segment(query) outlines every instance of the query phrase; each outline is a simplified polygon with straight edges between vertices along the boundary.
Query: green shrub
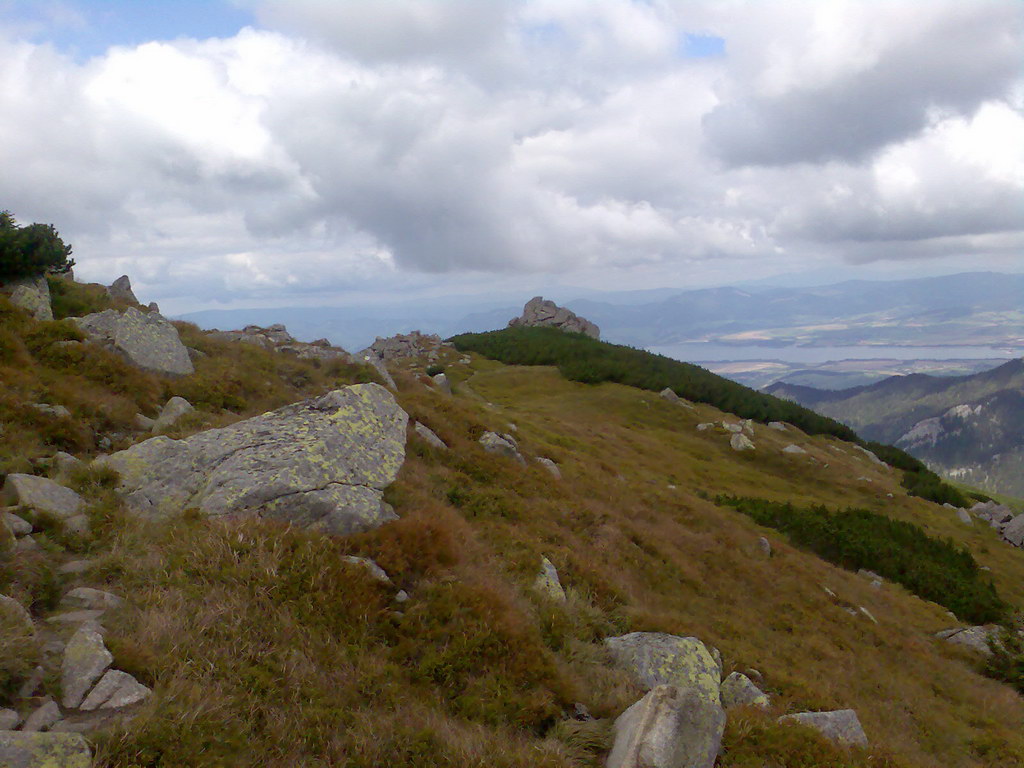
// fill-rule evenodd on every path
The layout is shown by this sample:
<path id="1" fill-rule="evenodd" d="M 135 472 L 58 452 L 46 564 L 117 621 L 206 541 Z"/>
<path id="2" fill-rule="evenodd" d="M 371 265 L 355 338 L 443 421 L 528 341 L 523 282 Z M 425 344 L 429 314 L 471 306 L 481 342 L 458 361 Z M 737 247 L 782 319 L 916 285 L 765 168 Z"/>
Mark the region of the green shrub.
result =
<path id="1" fill-rule="evenodd" d="M 433 364 L 428 366 L 426 370 L 426 374 L 431 377 L 445 372 L 445 366 L 437 364 Z"/>
<path id="2" fill-rule="evenodd" d="M 0 211 L 0 283 L 44 274 L 48 272 L 57 273 L 67 272 L 75 263 L 67 258 L 71 255 L 71 246 L 64 243 L 52 225 L 38 223 L 25 226 L 18 226 L 13 216 L 7 211 Z"/>
<path id="3" fill-rule="evenodd" d="M 1015 629 L 1003 628 L 999 635 L 989 643 L 992 653 L 985 662 L 984 671 L 987 676 L 1006 683 L 1015 688 L 1019 693 L 1024 694 L 1024 637 Z"/>
<path id="4" fill-rule="evenodd" d="M 791 504 L 747 497 L 719 496 L 715 503 L 735 508 L 761 524 L 783 532 L 797 545 L 806 548 L 828 561 L 852 570 L 869 569 L 892 581 L 899 583 L 918 596 L 945 606 L 963 620 L 978 623 L 999 621 L 1007 615 L 1008 605 L 1000 599 L 991 580 L 984 579 L 977 563 L 967 550 L 947 541 L 931 538 L 918 526 L 908 522 L 895 520 L 867 510 L 852 508 L 833 512 L 823 506 L 797 507 Z"/>

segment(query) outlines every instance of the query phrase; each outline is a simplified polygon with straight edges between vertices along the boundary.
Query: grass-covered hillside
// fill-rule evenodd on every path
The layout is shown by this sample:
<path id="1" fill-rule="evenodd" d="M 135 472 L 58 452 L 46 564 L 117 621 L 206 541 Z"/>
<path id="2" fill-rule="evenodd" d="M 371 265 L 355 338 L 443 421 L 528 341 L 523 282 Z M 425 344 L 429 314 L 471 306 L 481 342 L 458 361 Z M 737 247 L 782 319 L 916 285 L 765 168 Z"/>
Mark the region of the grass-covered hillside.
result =
<path id="1" fill-rule="evenodd" d="M 721 650 L 725 672 L 758 669 L 771 707 L 730 710 L 719 768 L 964 768 L 1024 765 L 1024 702 L 1012 687 L 984 675 L 976 656 L 933 635 L 961 622 L 875 559 L 896 556 L 864 535 L 855 563 L 894 576 L 878 586 L 777 523 L 766 525 L 718 497 L 759 499 L 836 513 L 853 508 L 881 516 L 932 558 L 936 572 L 983 586 L 1011 616 L 1024 602 L 1024 557 L 983 525 L 963 525 L 952 511 L 906 493 L 902 474 L 825 430 L 751 426 L 755 450 L 735 452 L 723 424 L 740 420 L 678 385 L 693 409 L 668 401 L 640 382 L 573 381 L 552 365 L 513 365 L 447 348 L 437 360 L 411 360 L 393 369 L 400 406 L 448 444 L 434 448 L 410 427 L 405 464 L 386 496 L 400 520 L 349 538 L 336 538 L 263 520 L 210 520 L 186 509 L 163 522 L 133 517 L 120 505 L 110 472 L 83 468 L 69 480 L 89 500 L 90 534 L 73 537 L 44 521 L 37 548 L 2 556 L 0 590 L 28 607 L 37 623 L 58 636 L 69 630 L 46 622 L 71 586 L 92 586 L 125 597 L 125 605 L 103 616 L 114 665 L 154 690 L 131 719 L 88 733 L 98 766 L 267 766 L 577 768 L 605 765 L 612 720 L 643 694 L 631 677 L 608 662 L 602 639 L 641 630 L 696 637 Z M 369 376 L 362 367 L 304 361 L 252 346 L 212 340 L 193 326 L 178 326 L 187 344 L 201 351 L 194 375 L 173 380 L 139 372 L 90 345 L 59 345 L 74 336 L 67 323 L 37 323 L 0 300 L 3 471 L 48 471 L 41 459 L 63 448 L 83 458 L 147 437 L 130 428 L 136 412 L 150 414 L 171 395 L 182 394 L 198 407 L 171 435 L 185 435 Z M 776 723 L 783 713 L 854 708 L 871 742 L 867 748 L 837 746 L 808 729 Z M 5 706 L 45 651 L 7 634 L 0 652 L 0 707 Z M 543 555 L 556 566 L 568 597 L 562 604 L 532 588 Z M 477 440 L 487 430 L 514 434 L 526 464 L 484 451 Z M 386 586 L 343 555 L 371 557 L 391 576 Z M 429 365 L 443 366 L 454 392 L 446 395 L 423 375 Z M 29 405 L 65 405 L 72 415 L 52 422 Z M 795 421 L 771 409 L 753 413 L 738 403 L 739 416 Z M 583 722 L 571 717 L 578 702 L 596 719 Z M 553 459 L 562 477 L 555 479 L 536 457 Z M 88 561 L 79 573 L 60 571 L 71 560 Z"/>

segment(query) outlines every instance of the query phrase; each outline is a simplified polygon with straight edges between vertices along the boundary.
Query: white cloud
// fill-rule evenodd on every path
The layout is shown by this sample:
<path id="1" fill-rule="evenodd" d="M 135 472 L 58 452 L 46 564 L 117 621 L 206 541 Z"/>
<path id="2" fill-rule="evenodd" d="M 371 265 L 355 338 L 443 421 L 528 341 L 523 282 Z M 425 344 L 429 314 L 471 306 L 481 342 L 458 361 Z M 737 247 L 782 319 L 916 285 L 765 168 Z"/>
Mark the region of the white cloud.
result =
<path id="1" fill-rule="evenodd" d="M 716 262 L 725 277 L 746 271 L 739 264 L 799 264 L 844 256 L 856 260 L 962 254 L 965 261 L 1004 254 L 1021 243 L 1018 202 L 1024 189 L 1022 88 L 1015 62 L 1021 39 L 1020 8 L 1014 3 L 690 2 L 606 0 L 564 0 L 349 3 L 275 0 L 258 4 L 259 19 L 274 29 L 247 29 L 228 39 L 155 41 L 78 63 L 46 46 L 0 37 L 5 72 L 0 91 L 0 204 L 26 220 L 53 221 L 74 244 L 82 276 L 106 280 L 129 271 L 148 297 L 182 303 L 347 291 L 417 272 L 477 280 L 481 272 L 667 273 Z M 723 36 L 725 56 L 688 58 L 682 44 L 687 33 Z"/>

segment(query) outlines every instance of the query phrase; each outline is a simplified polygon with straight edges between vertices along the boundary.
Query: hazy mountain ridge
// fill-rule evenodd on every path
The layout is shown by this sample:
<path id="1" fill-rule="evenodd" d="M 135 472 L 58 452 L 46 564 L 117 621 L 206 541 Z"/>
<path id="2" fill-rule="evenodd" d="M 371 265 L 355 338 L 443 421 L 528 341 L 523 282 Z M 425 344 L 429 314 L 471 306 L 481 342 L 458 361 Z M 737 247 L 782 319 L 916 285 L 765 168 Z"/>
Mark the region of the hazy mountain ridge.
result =
<path id="1" fill-rule="evenodd" d="M 765 390 L 777 396 L 788 398 L 849 425 L 867 438 L 896 444 L 941 473 L 997 492 L 1020 493 L 1024 485 L 1024 359 L 1015 359 L 989 371 L 965 377 L 941 378 L 919 374 L 892 378 L 867 386 L 835 391 L 783 384 L 772 385 Z"/>

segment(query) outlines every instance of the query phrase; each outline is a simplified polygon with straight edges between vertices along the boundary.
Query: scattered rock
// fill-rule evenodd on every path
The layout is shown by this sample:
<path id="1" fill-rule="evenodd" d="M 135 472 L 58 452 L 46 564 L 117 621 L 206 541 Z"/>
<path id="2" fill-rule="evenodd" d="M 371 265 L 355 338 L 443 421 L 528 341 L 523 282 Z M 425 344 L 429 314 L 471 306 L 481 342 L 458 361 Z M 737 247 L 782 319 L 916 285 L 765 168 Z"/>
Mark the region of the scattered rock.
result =
<path id="1" fill-rule="evenodd" d="M 81 497 L 73 491 L 47 478 L 24 474 L 8 474 L 0 495 L 9 504 L 32 508 L 38 512 L 50 514 L 60 518 L 69 518 L 79 513 L 84 503 Z"/>
<path id="2" fill-rule="evenodd" d="M 83 514 L 78 514 L 66 519 L 63 525 L 64 531 L 68 534 L 79 536 L 84 536 L 88 535 L 91 529 L 91 525 L 88 517 Z"/>
<path id="3" fill-rule="evenodd" d="M 14 709 L 0 709 L 0 731 L 4 731 L 13 730 L 21 721 L 21 717 Z"/>
<path id="4" fill-rule="evenodd" d="M 794 444 L 791 444 L 782 449 L 782 453 L 786 454 L 799 455 L 805 454 L 808 452 L 801 447 Z"/>
<path id="5" fill-rule="evenodd" d="M 168 400 L 151 426 L 151 432 L 156 433 L 161 432 L 171 428 L 182 418 L 195 410 L 189 401 L 179 396 L 175 396 Z"/>
<path id="6" fill-rule="evenodd" d="M 784 422 L 776 421 L 772 421 L 767 424 L 768 427 L 777 431 L 783 432 L 787 431 L 788 427 Z"/>
<path id="7" fill-rule="evenodd" d="M 123 599 L 106 591 L 85 587 L 77 587 L 68 592 L 61 600 L 61 605 L 68 608 L 102 610 L 121 607 L 124 603 Z"/>
<path id="8" fill-rule="evenodd" d="M 120 354 L 133 364 L 145 370 L 167 375 L 188 375 L 194 372 L 193 363 L 180 339 L 177 329 L 161 315 L 141 311 L 133 307 L 122 313 L 112 309 L 78 318 L 71 318 L 92 341 L 104 345 Z"/>
<path id="9" fill-rule="evenodd" d="M 9 512 L 2 513 L 3 520 L 11 531 L 16 536 L 21 536 L 30 534 L 33 529 L 31 524 L 19 516 Z"/>
<path id="10" fill-rule="evenodd" d="M 755 450 L 755 445 L 745 434 L 733 434 L 730 439 L 730 445 L 733 450 L 738 451 Z"/>
<path id="11" fill-rule="evenodd" d="M 867 608 L 860 606 L 858 610 L 865 616 L 874 623 L 877 624 L 879 623 L 877 619 L 873 616 Z"/>
<path id="12" fill-rule="evenodd" d="M 743 425 L 738 423 L 733 423 L 722 421 L 721 426 L 728 432 L 737 434 L 743 432 Z"/>
<path id="13" fill-rule="evenodd" d="M 34 696 L 40 689 L 45 677 L 45 669 L 41 666 L 36 666 L 32 673 L 26 679 L 18 690 L 17 694 L 19 698 L 28 698 Z"/>
<path id="14" fill-rule="evenodd" d="M 310 343 L 300 342 L 291 335 L 283 324 L 275 324 L 264 328 L 254 325 L 245 326 L 242 330 L 224 331 L 211 331 L 209 335 L 218 339 L 246 343 L 269 350 L 274 350 L 303 359 L 335 360 L 334 359 L 352 360 L 352 356 L 343 349 L 332 345 L 328 339 L 318 339 Z M 199 355 L 203 354 L 196 350 Z"/>
<path id="15" fill-rule="evenodd" d="M 880 459 L 872 451 L 855 444 L 852 447 L 863 454 L 873 463 L 879 466 L 886 466 L 884 462 Z"/>
<path id="16" fill-rule="evenodd" d="M 394 598 L 395 602 L 402 603 L 407 602 L 410 598 L 409 594 L 404 590 L 399 590 L 396 594 Z"/>
<path id="17" fill-rule="evenodd" d="M 770 542 L 767 538 L 762 536 L 758 538 L 757 542 L 758 550 L 767 557 L 770 557 L 772 554 L 772 547 Z"/>
<path id="18" fill-rule="evenodd" d="M 149 432 L 153 431 L 156 420 L 141 414 L 136 414 L 133 418 L 133 425 L 138 431 Z"/>
<path id="19" fill-rule="evenodd" d="M 856 574 L 871 581 L 877 581 L 881 582 L 885 580 L 878 574 L 873 571 L 866 569 L 859 569 Z"/>
<path id="20" fill-rule="evenodd" d="M 193 507 L 208 515 L 259 515 L 341 535 L 372 529 L 397 517 L 383 499 L 383 489 L 393 482 L 403 462 L 407 415 L 387 390 L 375 383 L 350 386 L 218 429 L 204 431 L 179 441 L 157 436 L 108 457 L 103 463 L 120 472 L 120 488 L 130 509 L 139 514 L 160 515 Z"/>
<path id="21" fill-rule="evenodd" d="M 778 719 L 778 723 L 796 722 L 816 729 L 833 742 L 863 746 L 868 746 L 868 741 L 854 709 L 820 712 L 807 712 L 783 716 Z"/>
<path id="22" fill-rule="evenodd" d="M 989 523 L 994 528 L 998 528 L 1002 525 L 1010 522 L 1014 516 L 1011 509 L 994 501 L 980 502 L 971 507 L 970 512 L 977 517 Z"/>
<path id="23" fill-rule="evenodd" d="M 722 705 L 727 709 L 742 705 L 766 708 L 770 705 L 769 697 L 762 691 L 745 675 L 738 672 L 732 672 L 722 683 L 720 691 Z"/>
<path id="24" fill-rule="evenodd" d="M 0 764 L 6 768 L 90 768 L 92 762 L 91 753 L 84 737 L 77 733 L 28 733 L 21 731 L 0 731 Z"/>
<path id="25" fill-rule="evenodd" d="M 34 403 L 29 406 L 40 412 L 58 418 L 71 418 L 71 413 L 68 408 L 62 405 L 55 405 L 44 403 Z"/>
<path id="26" fill-rule="evenodd" d="M 561 479 L 561 473 L 557 464 L 549 458 L 541 457 L 537 457 L 536 461 L 544 467 L 551 475 L 557 479 Z"/>
<path id="27" fill-rule="evenodd" d="M 377 337 L 373 343 L 361 352 L 360 356 L 368 352 L 372 353 L 385 362 L 422 357 L 430 357 L 432 353 L 436 359 L 436 353 L 446 345 L 437 334 L 424 334 L 417 330 L 406 334 L 398 334 L 387 338 Z"/>
<path id="28" fill-rule="evenodd" d="M 60 709 L 55 701 L 50 698 L 28 715 L 21 729 L 24 732 L 28 733 L 45 731 L 62 719 Z"/>
<path id="29" fill-rule="evenodd" d="M 105 673 L 112 663 L 113 657 L 106 648 L 101 635 L 91 626 L 83 626 L 77 630 L 68 643 L 64 651 L 61 670 L 62 678 L 62 704 L 69 708 L 77 708 L 93 684 Z"/>
<path id="30" fill-rule="evenodd" d="M 31 276 L 6 283 L 0 286 L 0 291 L 7 294 L 12 304 L 26 311 L 38 321 L 52 321 L 53 318 L 49 285 L 45 275 Z"/>
<path id="31" fill-rule="evenodd" d="M 445 373 L 438 373 L 431 378 L 437 388 L 442 392 L 449 395 L 452 393 L 451 385 L 449 380 Z"/>
<path id="32" fill-rule="evenodd" d="M 53 456 L 53 466 L 58 480 L 65 481 L 70 478 L 74 471 L 83 466 L 83 462 L 78 459 L 74 456 L 66 452 L 60 451 Z"/>
<path id="33" fill-rule="evenodd" d="M 118 670 L 108 670 L 81 704 L 80 708 L 88 712 L 99 708 L 108 709 L 122 708 L 139 702 L 151 695 L 152 691 L 147 687 L 141 684 L 129 674 Z"/>
<path id="34" fill-rule="evenodd" d="M 436 448 L 443 450 L 447 450 L 448 446 L 430 429 L 420 422 L 414 423 L 414 429 L 419 436 L 427 443 Z"/>
<path id="35" fill-rule="evenodd" d="M 106 610 L 102 608 L 92 608 L 90 609 L 80 609 L 52 615 L 46 618 L 47 624 L 58 625 L 63 624 L 67 625 L 74 624 L 78 624 L 82 625 L 97 622 Z"/>
<path id="36" fill-rule="evenodd" d="M 554 327 L 564 331 L 580 333 L 595 339 L 600 339 L 600 332 L 597 325 L 577 315 L 568 309 L 557 306 L 554 302 L 546 300 L 539 296 L 531 299 L 524 307 L 522 315 L 509 321 L 509 327 Z"/>
<path id="37" fill-rule="evenodd" d="M 511 458 L 525 465 L 525 460 L 518 450 L 518 445 L 514 438 L 506 434 L 501 435 L 487 430 L 479 439 L 479 443 L 487 452 Z"/>
<path id="38" fill-rule="evenodd" d="M 623 636 L 607 638 L 604 642 L 617 664 L 630 671 L 645 690 L 664 684 L 699 690 L 708 701 L 718 702 L 721 677 L 720 665 L 706 646 L 697 638 L 676 636 L 663 633 L 634 632 Z"/>
<path id="39" fill-rule="evenodd" d="M 133 292 L 130 280 L 127 275 L 122 275 L 113 282 L 106 290 L 111 299 L 128 302 L 133 305 L 139 305 L 140 303 Z"/>
<path id="40" fill-rule="evenodd" d="M 93 566 L 93 561 L 88 559 L 79 559 L 66 562 L 58 568 L 58 573 L 69 575 L 74 575 L 83 573 Z"/>
<path id="41" fill-rule="evenodd" d="M 20 602 L 9 596 L 0 594 L 0 614 L 4 615 L 12 622 L 30 632 L 34 632 L 34 625 L 31 616 L 27 610 Z"/>
<path id="42" fill-rule="evenodd" d="M 970 514 L 966 509 L 961 508 L 957 508 L 957 515 L 959 520 L 963 523 L 969 525 L 973 525 L 973 519 Z"/>
<path id="43" fill-rule="evenodd" d="M 666 386 L 659 394 L 662 398 L 672 403 L 677 403 L 681 400 L 674 390 Z"/>
<path id="44" fill-rule="evenodd" d="M 613 726 L 614 743 L 606 764 L 608 768 L 713 768 L 718 754 L 725 723 L 725 714 L 718 702 L 706 700 L 698 691 L 669 685 L 658 685 L 619 716 Z"/>
<path id="45" fill-rule="evenodd" d="M 557 570 L 547 557 L 542 557 L 541 562 L 541 569 L 534 583 L 534 589 L 549 598 L 560 602 L 564 602 L 566 598 L 564 590 L 560 583 L 559 576 Z"/>
<path id="46" fill-rule="evenodd" d="M 1018 515 L 1003 526 L 1001 530 L 1001 535 L 1003 539 L 1014 546 L 1019 547 L 1024 546 L 1024 515 Z"/>
<path id="47" fill-rule="evenodd" d="M 990 640 L 996 642 L 999 635 L 999 629 L 997 625 L 991 624 L 945 630 L 936 633 L 936 637 L 951 643 L 962 646 L 986 656 L 992 655 Z"/>
<path id="48" fill-rule="evenodd" d="M 371 576 L 374 579 L 382 584 L 391 585 L 392 581 L 388 575 L 376 562 L 369 558 L 354 556 L 342 556 L 342 560 L 365 569 Z"/>

